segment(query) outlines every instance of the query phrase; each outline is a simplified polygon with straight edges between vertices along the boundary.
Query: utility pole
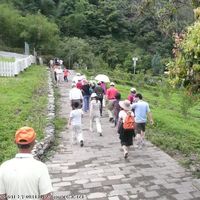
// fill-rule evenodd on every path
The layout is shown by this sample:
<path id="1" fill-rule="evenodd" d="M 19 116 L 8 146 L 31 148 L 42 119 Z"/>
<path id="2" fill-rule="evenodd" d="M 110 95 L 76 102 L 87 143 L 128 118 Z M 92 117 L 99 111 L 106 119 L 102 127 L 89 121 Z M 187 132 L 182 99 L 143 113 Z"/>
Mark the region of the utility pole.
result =
<path id="1" fill-rule="evenodd" d="M 133 67 L 134 73 L 135 75 L 136 67 L 136 63 L 138 60 L 138 58 L 137 57 L 133 57 L 132 59 L 133 63 Z"/>

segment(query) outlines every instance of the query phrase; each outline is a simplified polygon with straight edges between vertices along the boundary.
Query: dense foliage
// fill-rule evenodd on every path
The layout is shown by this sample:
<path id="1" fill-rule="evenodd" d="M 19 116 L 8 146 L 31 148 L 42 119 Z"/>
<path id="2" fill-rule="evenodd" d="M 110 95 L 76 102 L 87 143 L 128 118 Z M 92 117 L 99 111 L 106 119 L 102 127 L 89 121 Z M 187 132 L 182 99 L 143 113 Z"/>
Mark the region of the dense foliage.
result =
<path id="1" fill-rule="evenodd" d="M 34 0 L 2 0 L 2 4 L 0 8 L 0 20 L 4 27 L 0 35 L 1 46 L 22 47 L 25 40 L 41 54 L 55 55 L 59 57 L 64 57 L 65 64 L 71 67 L 72 63 L 77 63 L 81 66 L 94 67 L 99 66 L 99 63 L 112 68 L 118 67 L 122 67 L 127 71 L 132 71 L 132 57 L 138 57 L 138 59 L 136 71 L 145 71 L 151 68 L 151 64 L 155 62 L 155 58 L 159 56 L 159 65 L 163 70 L 158 70 L 153 69 L 154 73 L 159 73 L 163 71 L 165 60 L 171 56 L 171 51 L 173 44 L 172 33 L 180 31 L 187 25 L 193 21 L 193 15 L 191 3 L 186 0 L 176 0 L 172 1 L 164 0 L 77 0 L 44 0 L 40 1 Z M 86 45 L 88 50 L 79 47 L 80 41 Z M 73 44 L 73 49 L 66 47 L 71 39 Z M 61 50 L 65 47 L 66 55 Z"/>
<path id="2" fill-rule="evenodd" d="M 180 34 L 182 35 L 177 36 L 176 40 L 178 44 L 177 43 L 177 48 L 175 52 L 175 60 L 169 63 L 170 77 L 171 75 L 173 85 L 175 86 L 178 85 L 182 85 L 188 87 L 189 91 L 193 93 L 194 92 L 199 92 L 200 90 L 200 36 L 200 21 L 195 21 L 194 25 L 190 26 L 185 34 Z"/>

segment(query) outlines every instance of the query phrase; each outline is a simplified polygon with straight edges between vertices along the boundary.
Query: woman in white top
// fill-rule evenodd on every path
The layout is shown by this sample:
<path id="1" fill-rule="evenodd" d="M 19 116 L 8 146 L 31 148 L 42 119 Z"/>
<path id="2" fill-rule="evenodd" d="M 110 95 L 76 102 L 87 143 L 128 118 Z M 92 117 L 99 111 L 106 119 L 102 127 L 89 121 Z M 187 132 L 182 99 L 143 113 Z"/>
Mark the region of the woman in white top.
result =
<path id="1" fill-rule="evenodd" d="M 128 150 L 129 146 L 133 145 L 133 137 L 135 136 L 134 129 L 134 114 L 131 110 L 130 100 L 125 100 L 124 101 L 120 101 L 119 104 L 122 110 L 119 112 L 118 127 L 119 138 L 121 142 L 122 147 L 124 151 L 124 158 L 127 158 L 128 156 Z M 127 116 L 127 115 L 131 116 L 132 124 L 133 122 L 133 127 L 129 129 L 125 128 L 124 129 L 124 124 L 126 120 Z"/>
<path id="2" fill-rule="evenodd" d="M 55 69 L 57 78 L 57 83 L 59 83 L 63 82 L 63 71 L 61 67 L 62 66 L 59 66 Z"/>
<path id="3" fill-rule="evenodd" d="M 102 135 L 102 129 L 100 119 L 100 110 L 101 104 L 96 93 L 92 93 L 91 95 L 90 110 L 90 131 L 93 132 L 93 125 L 94 121 L 96 122 L 96 126 L 97 132 L 101 137 Z"/>

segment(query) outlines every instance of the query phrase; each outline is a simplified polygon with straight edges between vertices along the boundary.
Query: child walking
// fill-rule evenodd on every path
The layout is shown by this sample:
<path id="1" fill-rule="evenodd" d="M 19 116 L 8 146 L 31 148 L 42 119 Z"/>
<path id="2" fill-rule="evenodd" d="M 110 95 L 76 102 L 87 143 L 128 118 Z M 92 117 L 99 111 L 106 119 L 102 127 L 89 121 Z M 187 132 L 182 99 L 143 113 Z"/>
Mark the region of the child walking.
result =
<path id="1" fill-rule="evenodd" d="M 83 113 L 82 109 L 79 109 L 79 104 L 78 102 L 74 102 L 74 108 L 70 113 L 69 124 L 68 124 L 69 126 L 72 125 L 72 144 L 76 144 L 77 140 L 82 148 L 84 144 L 83 140 L 82 127 L 82 119 Z"/>
<path id="2" fill-rule="evenodd" d="M 92 93 L 91 95 L 90 110 L 90 131 L 93 132 L 93 123 L 96 122 L 96 126 L 97 132 L 101 137 L 102 135 L 102 129 L 100 119 L 100 110 L 101 104 L 96 93 Z"/>
<path id="3" fill-rule="evenodd" d="M 63 71 L 64 77 L 64 81 L 68 82 L 68 77 L 70 74 L 69 70 L 65 67 Z"/>

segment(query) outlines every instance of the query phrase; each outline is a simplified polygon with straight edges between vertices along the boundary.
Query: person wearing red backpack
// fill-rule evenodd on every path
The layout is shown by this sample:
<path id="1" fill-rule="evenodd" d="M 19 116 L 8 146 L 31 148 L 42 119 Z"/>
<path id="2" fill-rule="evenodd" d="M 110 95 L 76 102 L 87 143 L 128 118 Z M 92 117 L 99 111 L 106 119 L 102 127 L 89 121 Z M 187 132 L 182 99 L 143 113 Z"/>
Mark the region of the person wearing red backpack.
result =
<path id="1" fill-rule="evenodd" d="M 124 152 L 124 158 L 126 159 L 128 156 L 128 151 L 130 146 L 133 145 L 133 137 L 135 136 L 134 129 L 135 125 L 134 120 L 134 114 L 131 110 L 131 105 L 129 100 L 123 100 L 125 101 L 120 101 L 119 104 L 122 110 L 119 112 L 118 127 L 119 138 L 121 143 L 122 148 Z"/>

